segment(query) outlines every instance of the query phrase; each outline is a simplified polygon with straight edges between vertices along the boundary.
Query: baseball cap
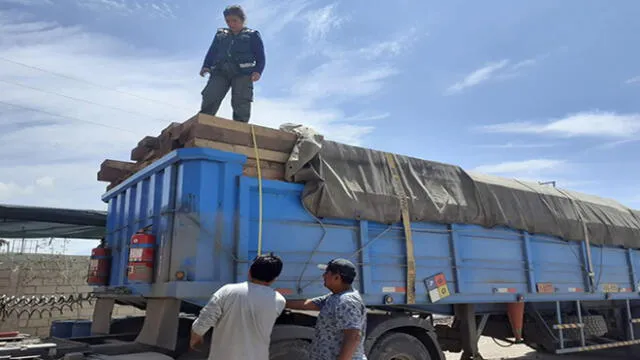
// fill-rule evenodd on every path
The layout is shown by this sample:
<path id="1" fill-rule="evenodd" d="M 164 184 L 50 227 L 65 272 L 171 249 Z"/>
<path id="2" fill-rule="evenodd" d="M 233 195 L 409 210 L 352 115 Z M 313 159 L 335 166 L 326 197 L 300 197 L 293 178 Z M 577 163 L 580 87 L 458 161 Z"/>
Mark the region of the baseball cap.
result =
<path id="1" fill-rule="evenodd" d="M 338 274 L 342 276 L 345 282 L 350 283 L 355 279 L 356 275 L 356 268 L 354 264 L 350 261 L 342 258 L 338 258 L 330 261 L 326 264 L 322 264 L 318 265 L 319 269 L 332 272 Z"/>

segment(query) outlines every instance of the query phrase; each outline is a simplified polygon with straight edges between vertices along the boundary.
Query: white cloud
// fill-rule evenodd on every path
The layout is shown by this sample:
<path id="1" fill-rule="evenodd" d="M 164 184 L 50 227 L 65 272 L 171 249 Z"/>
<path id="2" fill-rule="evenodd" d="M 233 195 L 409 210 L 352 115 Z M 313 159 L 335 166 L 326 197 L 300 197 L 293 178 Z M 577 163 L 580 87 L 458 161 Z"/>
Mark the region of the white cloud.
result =
<path id="1" fill-rule="evenodd" d="M 640 114 L 635 113 L 627 114 L 619 114 L 614 112 L 610 112 L 592 111 L 594 112 L 582 112 L 570 114 L 563 118 L 553 120 L 546 123 L 522 122 L 513 122 L 490 125 L 482 127 L 482 131 L 498 133 L 541 134 L 550 134 L 570 137 L 574 136 L 613 137 L 624 138 L 638 135 L 640 132 Z"/>
<path id="2" fill-rule="evenodd" d="M 96 33 L 89 33 L 80 26 L 63 26 L 56 23 L 34 20 L 29 15 L 13 11 L 0 14 L 0 100 L 0 200 L 9 203 L 46 206 L 105 209 L 100 197 L 106 186 L 95 179 L 100 163 L 106 158 L 128 160 L 131 150 L 143 136 L 157 134 L 172 121 L 184 121 L 197 112 L 200 104 L 200 92 L 206 81 L 197 76 L 201 58 L 180 58 L 147 49 L 134 48 L 118 39 Z M 391 114 L 373 109 L 361 113 L 345 114 L 339 106 L 328 104 L 325 99 L 334 99 L 343 102 L 374 94 L 382 89 L 386 80 L 398 71 L 390 64 L 380 64 L 377 57 L 365 62 L 353 63 L 367 46 L 326 57 L 314 72 L 296 72 L 289 83 L 280 81 L 287 90 L 277 99 L 264 94 L 262 82 L 256 84 L 257 97 L 253 105 L 252 123 L 275 127 L 285 122 L 300 122 L 313 127 L 332 140 L 361 145 L 364 136 L 374 130 L 373 121 L 386 118 Z M 297 1 L 290 8 L 282 6 L 286 20 L 274 9 L 266 10 L 270 17 L 261 12 L 249 13 L 249 20 L 261 22 L 266 28 L 277 29 L 293 23 L 298 14 L 307 10 L 307 2 Z M 226 97 L 219 116 L 231 118 L 230 99 Z"/>
<path id="3" fill-rule="evenodd" d="M 293 88 L 294 92 L 304 98 L 316 101 L 321 100 L 325 101 L 330 100 L 337 104 L 354 97 L 365 97 L 384 92 L 384 85 L 388 79 L 402 71 L 393 64 L 393 60 L 410 49 L 410 45 L 414 43 L 419 37 L 418 31 L 414 27 L 410 30 L 392 35 L 393 40 L 376 42 L 353 48 L 345 48 L 335 44 L 324 42 L 318 42 L 309 46 L 306 51 L 297 57 L 296 62 L 303 63 L 309 58 L 327 60 L 323 63 L 317 66 L 298 78 Z"/>
<path id="4" fill-rule="evenodd" d="M 520 61 L 510 66 L 511 60 L 509 59 L 504 59 L 488 63 L 465 76 L 461 81 L 457 82 L 446 89 L 445 95 L 450 95 L 460 93 L 469 88 L 477 86 L 481 84 L 497 78 L 510 78 L 518 75 L 523 68 L 534 66 L 539 60 L 539 59 L 547 56 L 545 55 Z"/>
<path id="5" fill-rule="evenodd" d="M 247 26 L 259 30 L 264 37 L 274 37 L 286 27 L 291 24 L 297 22 L 302 22 L 305 18 L 304 14 L 310 5 L 311 0 L 293 0 L 280 2 L 276 2 L 265 0 L 245 0 L 238 2 L 243 8 L 247 16 Z M 223 18 L 221 13 L 217 17 L 221 22 Z"/>
<path id="6" fill-rule="evenodd" d="M 35 182 L 37 186 L 41 187 L 50 188 L 54 186 L 55 179 L 53 177 L 49 176 L 43 176 L 45 177 L 37 178 Z"/>
<path id="7" fill-rule="evenodd" d="M 52 0 L 3 0 L 1 2 L 2 2 L 10 4 L 15 4 L 27 6 L 40 5 L 49 5 L 53 4 Z"/>
<path id="8" fill-rule="evenodd" d="M 415 43 L 421 36 L 427 34 L 419 34 L 417 28 L 413 27 L 407 30 L 406 30 L 394 37 L 394 40 L 384 41 L 378 42 L 370 46 L 359 49 L 360 54 L 368 59 L 373 59 L 388 56 L 397 56 L 409 50 L 410 45 Z"/>
<path id="9" fill-rule="evenodd" d="M 570 164 L 563 160 L 538 158 L 519 161 L 509 161 L 490 164 L 480 165 L 469 171 L 470 175 L 477 175 L 488 174 L 505 178 L 515 179 L 521 181 L 537 183 L 544 182 L 555 182 L 558 187 L 569 187 L 582 186 L 593 183 L 593 181 L 576 180 L 572 179 L 572 176 L 566 177 L 567 175 L 571 175 L 570 169 L 574 168 L 576 164 Z"/>
<path id="10" fill-rule="evenodd" d="M 32 195 L 41 190 L 50 189 L 54 186 L 54 178 L 50 176 L 44 176 L 31 181 L 25 179 L 21 181 L 2 182 L 0 178 L 0 201 L 4 201 L 25 196 Z"/>
<path id="11" fill-rule="evenodd" d="M 531 160 L 504 162 L 496 164 L 478 166 L 474 170 L 482 173 L 510 175 L 513 174 L 523 174 L 525 175 L 538 174 L 544 171 L 556 170 L 566 163 L 562 160 L 548 159 L 531 159 Z"/>
<path id="12" fill-rule="evenodd" d="M 168 1 L 152 0 L 139 1 L 137 0 L 80 0 L 76 2 L 78 6 L 94 11 L 108 11 L 122 15 L 133 15 L 138 16 L 142 15 L 149 16 L 156 16 L 170 18 L 175 17 L 174 11 L 177 6 Z"/>
<path id="13" fill-rule="evenodd" d="M 346 19 L 337 15 L 334 10 L 338 4 L 334 3 L 321 8 L 307 12 L 305 16 L 308 22 L 307 29 L 307 40 L 310 42 L 314 42 L 320 40 L 324 40 L 330 30 L 339 28 Z"/>
<path id="14" fill-rule="evenodd" d="M 626 80 L 625 83 L 628 84 L 632 84 L 640 82 L 640 76 L 636 76 Z"/>
<path id="15" fill-rule="evenodd" d="M 308 99 L 317 100 L 331 96 L 341 98 L 348 96 L 366 96 L 377 92 L 382 89 L 384 80 L 393 75 L 397 74 L 398 70 L 388 65 L 381 65 L 377 67 L 367 68 L 363 69 L 347 59 L 335 59 L 320 66 L 312 71 L 309 75 L 301 77 L 297 83 L 294 90 L 297 94 Z"/>
<path id="16" fill-rule="evenodd" d="M 475 147 L 486 148 L 505 149 L 528 148 L 546 148 L 555 146 L 555 144 L 547 143 L 526 143 L 512 142 L 508 142 L 503 144 L 488 144 L 482 145 L 484 144 L 475 145 Z"/>
<path id="17" fill-rule="evenodd" d="M 504 68 L 508 65 L 509 61 L 508 59 L 502 59 L 504 60 L 489 63 L 465 76 L 463 80 L 454 84 L 447 89 L 447 93 L 450 94 L 461 92 L 463 90 L 470 87 L 476 86 L 491 79 L 499 70 Z"/>

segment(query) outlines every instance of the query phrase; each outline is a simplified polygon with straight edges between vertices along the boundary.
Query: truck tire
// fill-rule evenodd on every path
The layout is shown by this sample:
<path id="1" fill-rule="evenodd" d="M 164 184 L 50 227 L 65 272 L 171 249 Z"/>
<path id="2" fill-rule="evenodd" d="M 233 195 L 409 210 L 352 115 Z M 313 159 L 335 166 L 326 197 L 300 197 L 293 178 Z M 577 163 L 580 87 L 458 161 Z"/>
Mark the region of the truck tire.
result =
<path id="1" fill-rule="evenodd" d="M 269 360 L 292 360 L 309 359 L 309 347 L 310 343 L 308 341 L 296 339 L 291 340 L 284 340 L 275 342 L 270 345 L 269 354 L 270 352 Z"/>
<path id="2" fill-rule="evenodd" d="M 408 334 L 397 332 L 390 332 L 380 337 L 373 346 L 368 357 L 369 360 L 432 360 L 428 350 L 422 342 L 417 338 Z"/>

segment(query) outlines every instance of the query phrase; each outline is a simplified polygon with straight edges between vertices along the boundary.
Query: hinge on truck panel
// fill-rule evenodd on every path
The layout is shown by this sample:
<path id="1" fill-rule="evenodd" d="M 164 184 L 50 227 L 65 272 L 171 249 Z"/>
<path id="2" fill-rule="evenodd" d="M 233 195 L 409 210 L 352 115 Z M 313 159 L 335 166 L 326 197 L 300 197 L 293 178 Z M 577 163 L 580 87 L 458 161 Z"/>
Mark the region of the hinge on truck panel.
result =
<path id="1" fill-rule="evenodd" d="M 392 178 L 394 189 L 400 200 L 401 210 L 401 215 L 405 232 L 407 263 L 407 277 L 406 281 L 407 293 L 407 304 L 415 304 L 415 280 L 416 276 L 415 263 L 414 248 L 411 229 L 411 220 L 409 214 L 408 198 L 404 190 L 398 171 L 396 162 L 392 153 L 385 153 L 387 158 Z"/>

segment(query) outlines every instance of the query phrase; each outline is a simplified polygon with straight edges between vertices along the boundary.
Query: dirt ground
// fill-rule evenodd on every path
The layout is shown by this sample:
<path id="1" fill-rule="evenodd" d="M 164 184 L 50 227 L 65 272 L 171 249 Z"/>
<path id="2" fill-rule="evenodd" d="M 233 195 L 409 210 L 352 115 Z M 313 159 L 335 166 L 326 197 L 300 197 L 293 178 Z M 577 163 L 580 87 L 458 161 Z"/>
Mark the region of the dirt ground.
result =
<path id="1" fill-rule="evenodd" d="M 490 338 L 482 337 L 479 343 L 480 351 L 483 357 L 488 360 L 508 359 L 511 360 L 610 360 L 640 360 L 640 353 L 631 353 L 622 349 L 614 350 L 610 350 L 606 352 L 589 352 L 577 354 L 561 355 L 555 355 L 543 354 L 536 352 L 525 345 L 515 345 L 505 348 L 498 345 Z M 459 353 L 445 353 L 447 360 L 458 360 L 461 354 Z M 509 344 L 498 342 L 503 346 Z"/>

